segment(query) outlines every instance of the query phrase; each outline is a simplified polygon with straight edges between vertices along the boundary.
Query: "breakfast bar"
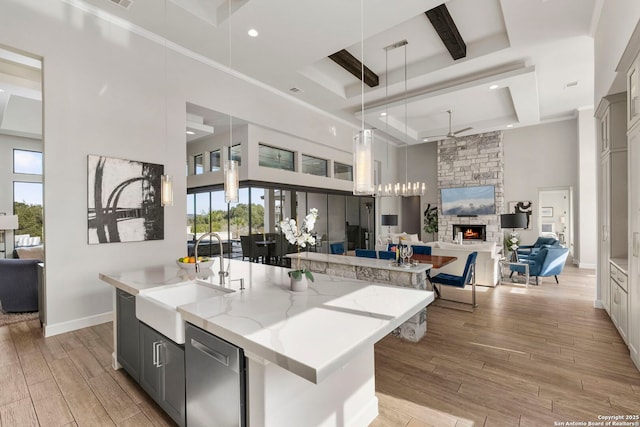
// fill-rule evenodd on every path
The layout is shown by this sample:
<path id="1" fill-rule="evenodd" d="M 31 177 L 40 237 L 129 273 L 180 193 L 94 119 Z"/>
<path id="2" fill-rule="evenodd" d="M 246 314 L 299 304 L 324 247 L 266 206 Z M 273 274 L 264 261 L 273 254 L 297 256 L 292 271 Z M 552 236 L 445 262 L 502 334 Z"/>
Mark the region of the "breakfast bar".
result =
<path id="1" fill-rule="evenodd" d="M 394 261 L 388 260 L 310 252 L 305 252 L 300 254 L 291 254 L 287 255 L 292 261 L 292 265 L 300 264 L 300 268 L 305 268 L 313 272 L 324 273 L 331 276 L 364 280 L 407 288 L 426 290 L 427 273 L 433 266 L 428 263 L 419 263 L 407 265 L 398 265 Z M 422 310 L 414 315 L 393 332 L 397 336 L 416 343 L 427 333 L 426 305 Z"/>

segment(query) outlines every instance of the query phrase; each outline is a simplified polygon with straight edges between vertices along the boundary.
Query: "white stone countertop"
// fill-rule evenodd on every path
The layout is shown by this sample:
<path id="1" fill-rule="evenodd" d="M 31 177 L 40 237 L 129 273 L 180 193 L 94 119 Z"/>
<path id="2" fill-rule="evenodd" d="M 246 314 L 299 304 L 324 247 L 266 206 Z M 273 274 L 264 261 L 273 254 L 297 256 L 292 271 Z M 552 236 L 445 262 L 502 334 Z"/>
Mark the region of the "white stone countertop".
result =
<path id="1" fill-rule="evenodd" d="M 419 263 L 411 265 L 411 267 L 397 266 L 393 260 L 387 260 L 362 257 L 311 252 L 304 252 L 299 255 L 302 260 L 317 261 L 321 262 L 334 263 L 346 265 L 366 267 L 404 272 L 416 273 L 428 271 L 433 267 L 432 264 L 424 263 Z M 295 261 L 297 254 L 286 254 L 287 257 L 292 259 L 292 266 L 295 265 Z"/>
<path id="2" fill-rule="evenodd" d="M 232 260 L 226 284 L 236 292 L 177 307 L 183 319 L 244 349 L 247 357 L 273 363 L 314 383 L 318 383 L 340 369 L 356 354 L 384 337 L 434 300 L 433 292 L 335 277 L 314 273 L 315 280 L 305 292 L 292 292 L 289 288 L 288 268 Z M 195 272 L 188 273 L 176 266 L 155 266 L 132 272 L 99 275 L 101 279 L 112 285 L 135 295 L 160 286 L 171 285 L 195 279 Z M 217 260 L 212 271 L 202 271 L 200 279 L 219 286 L 217 272 Z M 244 279 L 246 289 L 240 292 L 238 280 Z"/>

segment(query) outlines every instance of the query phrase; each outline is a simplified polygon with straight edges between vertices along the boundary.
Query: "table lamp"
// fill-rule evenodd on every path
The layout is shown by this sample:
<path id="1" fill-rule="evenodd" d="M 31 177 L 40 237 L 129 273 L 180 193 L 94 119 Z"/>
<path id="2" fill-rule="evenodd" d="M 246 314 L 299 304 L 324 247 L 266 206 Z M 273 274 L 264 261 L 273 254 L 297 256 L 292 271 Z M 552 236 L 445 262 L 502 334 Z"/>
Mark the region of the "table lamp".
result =
<path id="1" fill-rule="evenodd" d="M 0 215 L 0 234 L 1 240 L 4 245 L 3 250 L 5 259 L 6 257 L 6 247 L 5 230 L 14 230 L 19 227 L 18 216 L 16 215 Z"/>
<path id="2" fill-rule="evenodd" d="M 517 233 L 514 231 L 517 229 L 522 229 L 526 228 L 527 224 L 527 213 L 514 213 L 512 214 L 501 214 L 500 216 L 501 228 L 511 228 L 512 230 L 510 234 L 510 238 L 517 238 Z M 517 244 L 513 243 L 515 244 L 510 244 L 508 248 L 512 251 L 511 262 L 517 262 Z"/>
<path id="3" fill-rule="evenodd" d="M 388 214 L 390 215 L 382 215 L 381 220 L 381 225 L 384 226 L 388 226 L 389 232 L 390 235 L 391 233 L 391 226 L 397 226 L 398 224 L 398 215 L 392 215 Z"/>

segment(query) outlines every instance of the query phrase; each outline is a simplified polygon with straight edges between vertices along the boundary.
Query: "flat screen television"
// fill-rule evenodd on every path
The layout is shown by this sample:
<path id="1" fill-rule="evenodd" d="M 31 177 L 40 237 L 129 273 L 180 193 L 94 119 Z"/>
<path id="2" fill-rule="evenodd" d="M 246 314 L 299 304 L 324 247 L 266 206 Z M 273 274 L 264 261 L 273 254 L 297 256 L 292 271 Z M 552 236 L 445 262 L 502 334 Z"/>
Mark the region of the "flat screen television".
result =
<path id="1" fill-rule="evenodd" d="M 454 188 L 441 188 L 442 211 L 444 215 L 475 216 L 476 215 L 491 215 L 496 213 L 495 202 L 495 187 L 492 185 L 481 186 Z"/>

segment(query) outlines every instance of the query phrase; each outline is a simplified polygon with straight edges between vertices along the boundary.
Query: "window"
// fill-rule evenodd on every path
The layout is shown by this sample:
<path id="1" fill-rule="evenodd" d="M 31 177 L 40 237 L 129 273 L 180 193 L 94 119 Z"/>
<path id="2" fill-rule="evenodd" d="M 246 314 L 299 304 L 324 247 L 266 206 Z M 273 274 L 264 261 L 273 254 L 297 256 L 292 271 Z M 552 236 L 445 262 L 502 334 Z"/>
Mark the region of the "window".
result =
<path id="1" fill-rule="evenodd" d="M 204 170 L 203 157 L 202 153 L 194 156 L 194 174 L 197 175 L 199 174 L 203 174 Z"/>
<path id="2" fill-rule="evenodd" d="M 15 230 L 15 234 L 28 234 L 32 237 L 43 237 L 43 187 L 42 183 L 25 182 L 14 182 L 14 214 L 19 216 L 19 229 Z"/>
<path id="3" fill-rule="evenodd" d="M 302 173 L 303 173 L 327 177 L 327 160 L 314 157 L 302 154 Z"/>
<path id="4" fill-rule="evenodd" d="M 295 171 L 294 156 L 294 152 L 269 146 L 263 144 L 259 144 L 259 165 L 261 166 L 291 171 Z"/>
<path id="5" fill-rule="evenodd" d="M 338 162 L 334 162 L 334 178 L 339 179 L 350 181 L 353 181 L 353 166 L 344 164 Z"/>
<path id="6" fill-rule="evenodd" d="M 210 152 L 210 171 L 220 171 L 221 165 L 221 150 L 219 149 Z"/>
<path id="7" fill-rule="evenodd" d="M 27 174 L 42 175 L 43 171 L 43 159 L 42 152 L 14 149 L 13 151 L 14 173 L 19 174 Z"/>

